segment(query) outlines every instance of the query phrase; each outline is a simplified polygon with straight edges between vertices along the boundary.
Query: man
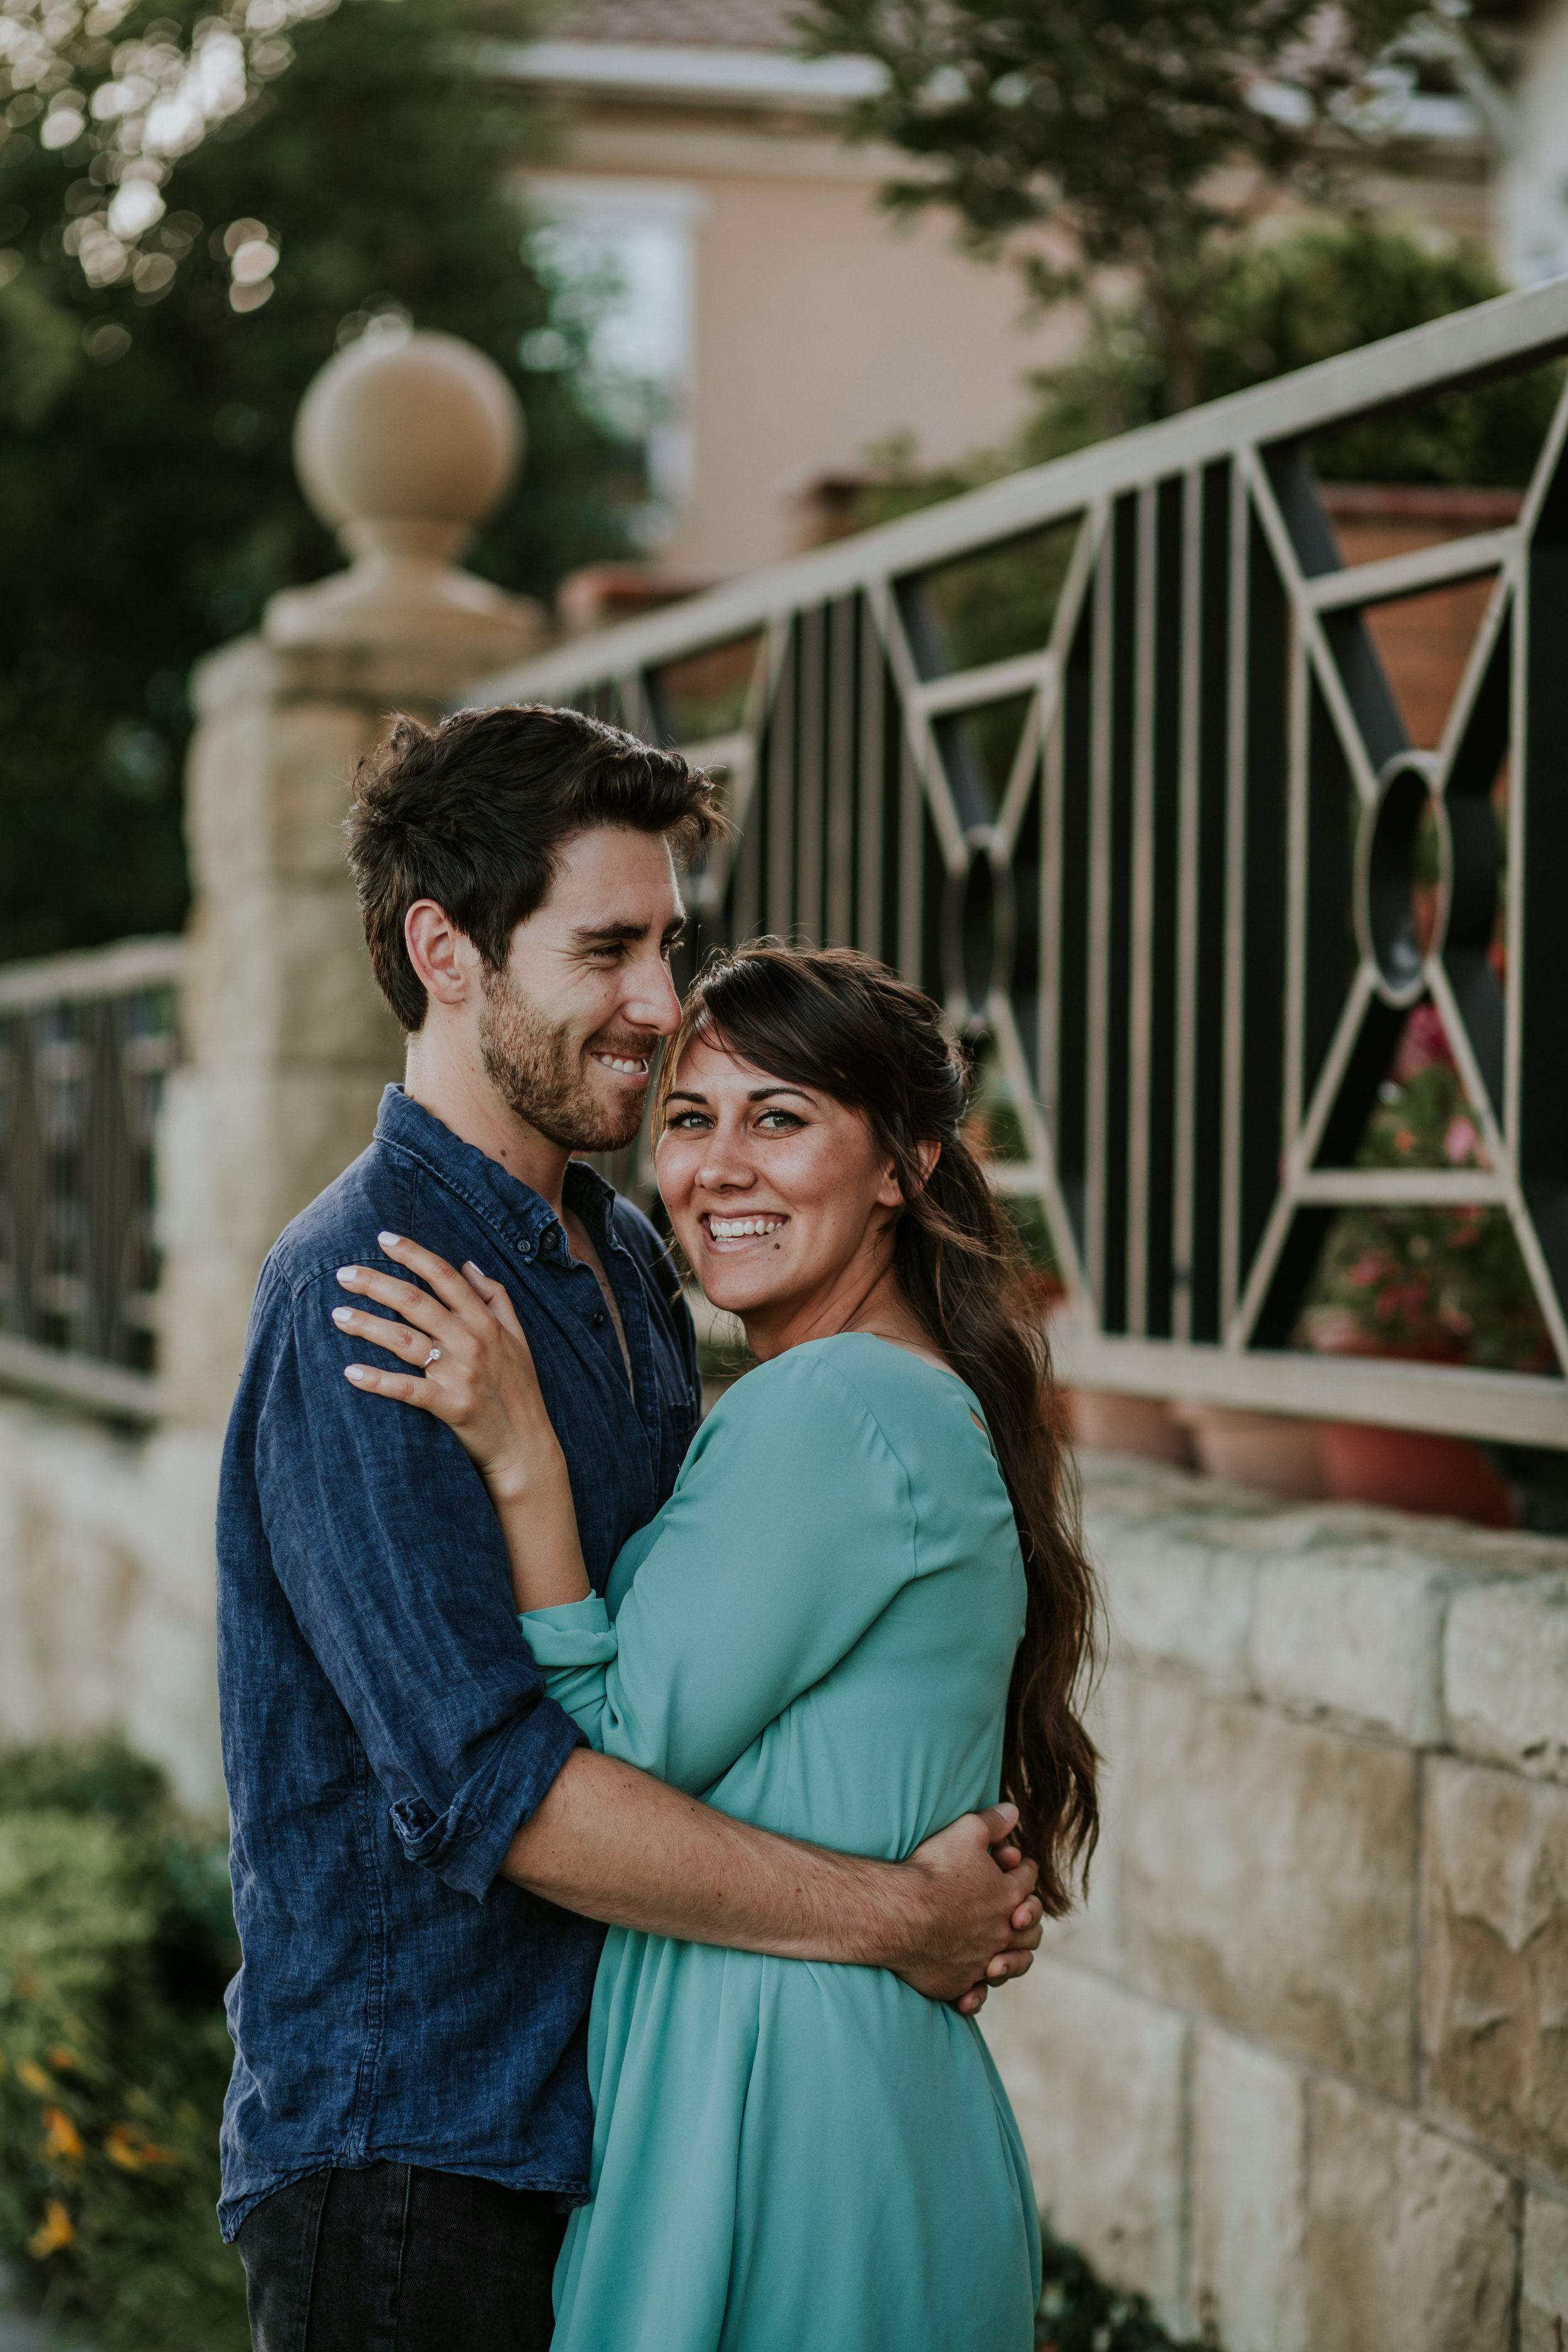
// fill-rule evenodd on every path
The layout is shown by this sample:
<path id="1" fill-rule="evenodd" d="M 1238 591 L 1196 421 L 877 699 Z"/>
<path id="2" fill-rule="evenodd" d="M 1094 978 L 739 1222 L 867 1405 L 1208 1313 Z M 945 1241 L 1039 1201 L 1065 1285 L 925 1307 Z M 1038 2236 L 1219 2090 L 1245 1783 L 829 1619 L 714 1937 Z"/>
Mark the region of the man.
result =
<path id="1" fill-rule="evenodd" d="M 578 1744 L 516 1629 L 504 1544 L 480 1483 L 451 1433 L 426 1414 L 368 1407 L 343 1375 L 362 1346 L 338 1334 L 339 1266 L 384 1261 L 376 1237 L 403 1234 L 503 1280 L 521 1317 L 570 1469 L 589 1575 L 601 1591 L 617 1549 L 666 1500 L 700 1411 L 691 1323 L 654 1228 L 571 1153 L 625 1145 L 637 1132 L 656 1046 L 679 1016 L 668 960 L 683 919 L 672 853 L 706 839 L 717 823 L 707 783 L 681 761 L 572 712 L 506 708 L 460 715 L 433 730 L 405 719 L 356 775 L 349 847 L 376 980 L 409 1035 L 405 1086 L 388 1088 L 371 1149 L 284 1233 L 262 1271 L 225 1454 L 219 1516 L 219 1683 L 243 1966 L 228 1998 L 237 2059 L 224 2121 L 222 2223 L 245 2257 L 258 2352 L 530 2352 L 551 2336 L 550 2277 L 567 2208 L 585 2197 L 590 2138 L 583 2033 L 603 1921 L 740 1948 L 891 1968 L 935 1999 L 966 1999 L 1027 1967 L 1038 1932 L 1033 1867 L 990 1858 L 1010 1823 L 996 1812 L 958 1823 L 900 1866 L 822 1853 L 756 1832 Z"/>

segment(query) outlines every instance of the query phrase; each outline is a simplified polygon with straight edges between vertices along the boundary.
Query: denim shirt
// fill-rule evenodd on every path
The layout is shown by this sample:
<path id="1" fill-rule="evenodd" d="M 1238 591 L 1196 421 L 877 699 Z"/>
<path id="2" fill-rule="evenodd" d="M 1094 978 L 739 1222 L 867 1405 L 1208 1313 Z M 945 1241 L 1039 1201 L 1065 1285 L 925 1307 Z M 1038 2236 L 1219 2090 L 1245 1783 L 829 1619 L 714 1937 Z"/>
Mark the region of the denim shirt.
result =
<path id="1" fill-rule="evenodd" d="M 568 1465 L 589 1577 L 601 1592 L 618 1549 L 666 1501 L 700 1412 L 692 1324 L 655 1228 L 581 1161 L 568 1166 L 566 1197 L 591 1234 L 621 1311 L 634 1384 L 592 1268 L 572 1259 L 564 1229 L 544 1200 L 389 1087 L 371 1149 L 286 1230 L 262 1269 L 224 1454 L 218 1513 L 218 1679 L 242 1966 L 226 1996 L 237 2056 L 223 2122 L 221 2225 L 230 2238 L 266 2195 L 312 2170 L 394 2159 L 583 2200 L 593 2123 L 584 2072 L 584 2020 L 603 1931 L 497 1877 L 510 1840 L 545 1794 L 580 1735 L 551 1698 L 516 1626 L 504 1541 L 482 1485 L 453 1433 L 428 1413 L 355 1391 L 342 1368 L 371 1352 L 331 1323 L 341 1265 L 387 1265 L 374 1237 L 388 1229 L 504 1281 L 522 1322 Z"/>

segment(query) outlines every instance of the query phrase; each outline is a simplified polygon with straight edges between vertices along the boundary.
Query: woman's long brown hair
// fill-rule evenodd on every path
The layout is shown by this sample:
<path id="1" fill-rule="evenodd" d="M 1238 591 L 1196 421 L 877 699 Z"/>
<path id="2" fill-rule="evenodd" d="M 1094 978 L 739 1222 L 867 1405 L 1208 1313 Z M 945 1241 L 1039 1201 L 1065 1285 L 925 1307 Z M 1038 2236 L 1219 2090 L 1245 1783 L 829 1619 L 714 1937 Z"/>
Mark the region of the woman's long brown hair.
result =
<path id="1" fill-rule="evenodd" d="M 1069 1910 L 1098 1837 L 1097 1755 L 1078 1712 L 1095 1664 L 1100 1615 L 1096 1583 L 1080 1539 L 1075 1484 L 1063 1448 L 1046 1337 L 1025 1286 L 1023 1258 L 1014 1230 L 963 1134 L 969 1082 L 963 1058 L 937 1005 L 872 959 L 851 950 L 794 950 L 765 942 L 714 955 L 698 976 L 663 1065 L 656 1126 L 684 1047 L 699 1033 L 776 1079 L 821 1090 L 864 1115 L 875 1144 L 892 1159 L 905 1203 L 894 1229 L 894 1266 L 903 1295 L 940 1353 L 979 1397 L 1015 1513 L 1027 1585 L 1026 1624 L 1007 1697 L 1002 1790 L 1019 1808 L 1021 1842 L 1040 1868 L 1038 1892 L 1049 1916 Z M 941 1142 L 936 1166 L 922 1181 L 920 1147 Z"/>

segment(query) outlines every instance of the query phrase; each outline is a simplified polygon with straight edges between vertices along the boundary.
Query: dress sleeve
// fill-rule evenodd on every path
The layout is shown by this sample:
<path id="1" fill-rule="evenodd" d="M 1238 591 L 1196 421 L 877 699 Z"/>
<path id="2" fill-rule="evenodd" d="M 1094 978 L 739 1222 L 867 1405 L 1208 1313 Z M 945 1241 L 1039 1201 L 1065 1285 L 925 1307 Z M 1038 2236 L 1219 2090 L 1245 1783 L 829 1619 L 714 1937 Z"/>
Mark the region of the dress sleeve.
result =
<path id="1" fill-rule="evenodd" d="M 858 1391 L 819 1358 L 791 1354 L 736 1382 L 699 1433 L 672 1496 L 613 1624 L 599 1600 L 525 1614 L 520 1622 L 552 1696 L 595 1746 L 694 1794 L 711 1789 L 779 1714 L 835 1668 L 915 1572 L 915 1517 L 904 1469 Z"/>

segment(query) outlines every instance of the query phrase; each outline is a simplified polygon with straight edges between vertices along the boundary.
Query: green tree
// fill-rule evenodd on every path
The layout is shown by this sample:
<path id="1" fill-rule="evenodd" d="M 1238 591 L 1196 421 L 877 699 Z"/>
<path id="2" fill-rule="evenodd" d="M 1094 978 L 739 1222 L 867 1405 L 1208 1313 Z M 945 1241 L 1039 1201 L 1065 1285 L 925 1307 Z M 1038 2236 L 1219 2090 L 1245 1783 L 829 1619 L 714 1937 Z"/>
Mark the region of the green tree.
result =
<path id="1" fill-rule="evenodd" d="M 1214 399 L 1490 299 L 1505 288 L 1489 256 L 1473 247 L 1431 240 L 1403 223 L 1353 215 L 1232 248 L 1222 256 L 1190 313 L 1187 329 L 1195 397 Z M 1560 388 L 1562 370 L 1554 365 L 1351 422 L 1314 438 L 1310 453 L 1323 479 L 1519 486 L 1528 481 Z M 1038 463 L 1157 419 L 1173 408 L 1161 324 L 1150 301 L 1138 298 L 1098 314 L 1079 352 L 1058 369 L 1034 378 L 1031 413 L 1008 457 L 1014 465 Z"/>
<path id="2" fill-rule="evenodd" d="M 1159 328 L 1161 362 L 1171 406 L 1187 406 L 1202 395 L 1192 321 L 1231 240 L 1283 186 L 1322 195 L 1359 152 L 1393 127 L 1417 77 L 1431 70 L 1424 8 L 1403 0 L 1207 0 L 1176 8 L 1167 0 L 1043 0 L 1025 7 L 994 0 L 814 0 L 800 26 L 815 49 L 868 54 L 886 68 L 886 88 L 860 107 L 858 127 L 921 160 L 921 173 L 889 184 L 883 199 L 899 211 L 942 204 L 956 212 L 969 243 L 984 252 L 1022 229 L 1053 233 L 1025 249 L 1025 269 L 1041 299 L 1092 293 L 1106 269 L 1133 271 Z"/>
<path id="3" fill-rule="evenodd" d="M 592 416 L 574 385 L 587 328 L 523 254 L 524 214 L 505 182 L 533 134 L 519 102 L 477 71 L 475 44 L 496 22 L 515 38 L 519 10 L 483 0 L 5 0 L 0 20 L 0 511 L 10 586 L 0 612 L 0 956 L 33 953 L 177 927 L 187 903 L 178 779 L 188 727 L 185 674 L 201 652 L 255 624 L 267 595 L 342 560 L 300 499 L 288 456 L 291 417 L 310 375 L 345 341 L 390 315 L 463 335 L 494 357 L 519 387 L 530 422 L 530 459 L 520 488 L 473 551 L 474 564 L 516 591 L 544 595 L 571 566 L 626 547 L 626 509 L 641 494 L 634 459 Z"/>

